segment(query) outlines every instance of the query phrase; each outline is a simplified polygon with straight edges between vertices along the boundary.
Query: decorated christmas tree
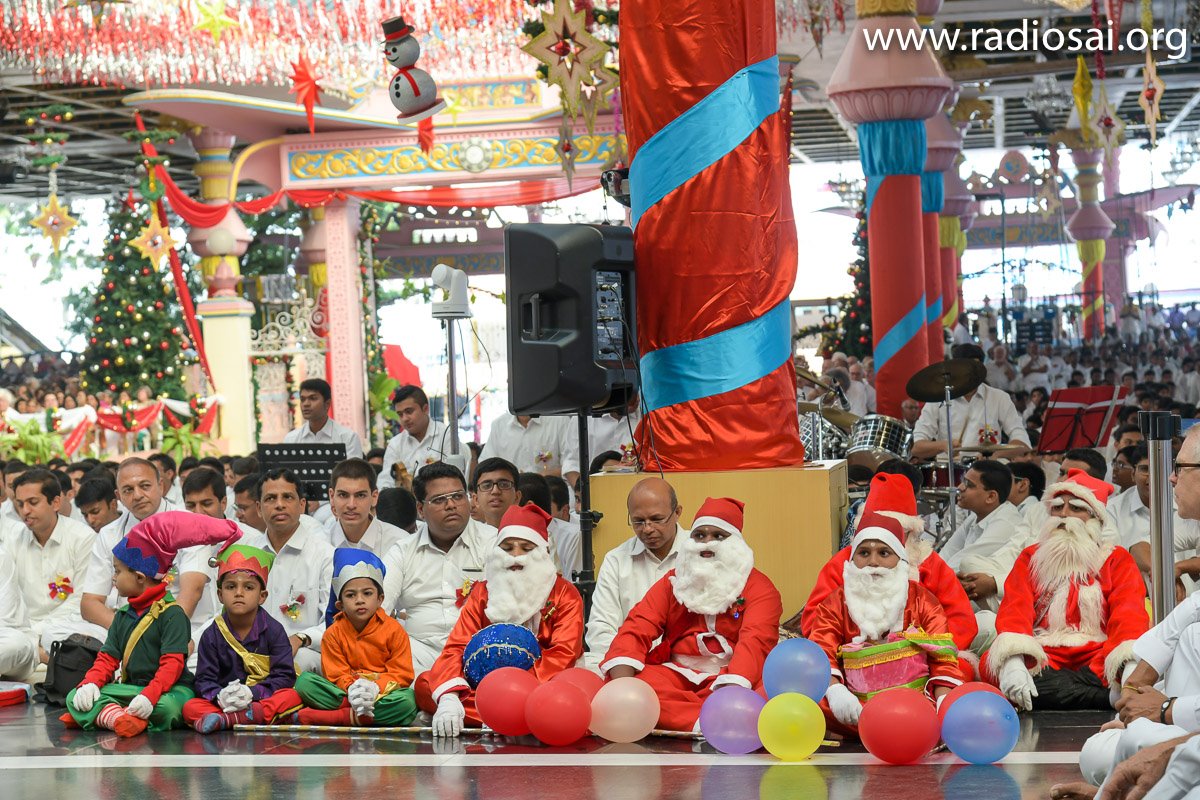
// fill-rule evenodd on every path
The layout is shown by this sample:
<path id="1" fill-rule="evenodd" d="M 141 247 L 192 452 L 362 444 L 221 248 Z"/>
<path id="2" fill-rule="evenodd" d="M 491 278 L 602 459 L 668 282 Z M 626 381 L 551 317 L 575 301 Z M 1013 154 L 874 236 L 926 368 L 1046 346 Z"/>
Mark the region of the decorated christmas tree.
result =
<path id="1" fill-rule="evenodd" d="M 827 316 L 823 323 L 798 331 L 795 338 L 803 338 L 816 334 L 821 334 L 820 355 L 827 356 L 839 351 L 861 359 L 873 354 L 873 339 L 871 329 L 871 302 L 867 231 L 867 222 L 864 209 L 860 208 L 856 215 L 857 225 L 853 240 L 858 252 L 857 258 L 847 271 L 854 281 L 854 292 L 839 299 L 838 314 Z"/>
<path id="2" fill-rule="evenodd" d="M 149 386 L 155 397 L 164 395 L 179 399 L 185 398 L 182 376 L 182 350 L 188 343 L 183 334 L 181 317 L 168 271 L 160 267 L 171 244 L 169 234 L 152 220 L 150 207 L 134 202 L 131 197 L 110 206 L 109 230 L 104 246 L 102 275 L 89 310 L 91 323 L 87 346 L 83 355 L 84 388 L 93 391 L 130 392 L 132 397 L 142 385 Z"/>

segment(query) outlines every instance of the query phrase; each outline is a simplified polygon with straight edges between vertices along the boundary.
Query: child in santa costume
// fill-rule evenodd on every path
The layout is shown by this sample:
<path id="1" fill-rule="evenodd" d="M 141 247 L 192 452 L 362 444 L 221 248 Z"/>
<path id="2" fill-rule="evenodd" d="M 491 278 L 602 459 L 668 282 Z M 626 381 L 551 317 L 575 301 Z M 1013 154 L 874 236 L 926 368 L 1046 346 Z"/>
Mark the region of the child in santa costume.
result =
<path id="1" fill-rule="evenodd" d="M 1047 488 L 1044 497 L 1050 516 L 1043 525 L 1036 543 L 1022 551 L 1008 578 L 996 622 L 998 636 L 984 657 L 983 677 L 998 686 L 1019 710 L 1110 708 L 1109 686 L 1118 687 L 1125 671 L 1135 666 L 1134 641 L 1149 629 L 1144 584 L 1135 561 L 1127 551 L 1116 544 L 1115 529 L 1108 522 L 1106 502 L 1114 487 L 1073 468 L 1064 481 Z"/>
<path id="2" fill-rule="evenodd" d="M 863 702 L 885 690 L 901 687 L 923 690 L 934 702 L 962 682 L 955 645 L 943 608 L 931 592 L 910 577 L 906 543 L 908 532 L 899 520 L 870 511 L 861 517 L 850 546 L 852 555 L 843 568 L 843 585 L 837 588 L 816 608 L 809 638 L 822 647 L 831 662 L 832 678 L 822 705 L 830 730 L 857 737 L 857 725 Z"/>
<path id="3" fill-rule="evenodd" d="M 105 642 L 95 662 L 78 686 L 69 693 L 66 702 L 71 721 L 85 729 L 107 728 L 126 738 L 147 730 L 158 731 L 183 726 L 183 705 L 193 697 L 192 676 L 184 667 L 191 639 L 190 620 L 167 591 L 166 575 L 180 548 L 219 544 L 229 547 L 243 536 L 236 522 L 179 511 L 166 511 L 143 519 L 113 548 L 115 589 L 130 602 L 116 613 Z M 120 683 L 112 682 L 119 666 L 122 674 Z"/>
<path id="4" fill-rule="evenodd" d="M 530 670 L 541 682 L 574 665 L 583 654 L 584 603 L 577 589 L 557 573 L 550 551 L 549 535 L 550 515 L 533 504 L 510 507 L 502 516 L 496 546 L 487 554 L 483 581 L 474 584 L 443 650 L 430 670 L 417 678 L 417 697 L 422 709 L 431 714 L 434 736 L 459 736 L 463 726 L 478 727 L 482 724 L 475 708 L 474 692 L 464 676 L 463 652 L 475 634 L 492 624 L 506 623 L 523 626 L 535 633 L 541 653 Z"/>
<path id="5" fill-rule="evenodd" d="M 977 658 L 969 649 L 979 630 L 972 606 L 956 574 L 927 543 L 920 538 L 924 530 L 924 521 L 918 514 L 913 484 L 904 475 L 880 473 L 873 476 L 860 518 L 876 512 L 900 521 L 906 532 L 904 559 L 911 580 L 917 581 L 936 597 L 943 609 L 959 655 L 960 670 L 968 680 L 975 675 Z M 787 628 L 811 639 L 812 626 L 819 609 L 827 598 L 843 585 L 845 565 L 851 560 L 852 548 L 847 546 L 835 554 L 820 571 L 815 585 L 802 611 L 783 625 Z"/>
<path id="6" fill-rule="evenodd" d="M 261 549 L 238 544 L 226 549 L 218 557 L 217 596 L 224 609 L 201 634 L 197 649 L 196 696 L 183 706 L 184 721 L 203 734 L 229 729 L 238 724 L 268 724 L 299 709 L 301 702 L 293 688 L 296 678 L 292 648 L 286 630 L 262 607 L 267 598 L 267 579 L 275 556 Z"/>
<path id="7" fill-rule="evenodd" d="M 770 579 L 753 567 L 754 553 L 743 538 L 744 504 L 731 498 L 707 499 L 698 511 L 689 537 L 680 547 L 676 568 L 654 584 L 629 614 L 615 636 L 599 669 L 610 679 L 635 675 L 653 686 L 660 701 L 659 729 L 686 731 L 696 730 L 700 708 L 705 699 L 721 685 L 737 685 L 752 689 L 760 683 L 764 660 L 778 641 L 782 599 Z"/>
<path id="8" fill-rule="evenodd" d="M 337 613 L 323 635 L 321 645 L 322 676 L 310 672 L 302 673 L 296 680 L 295 688 L 306 707 L 298 713 L 300 724 L 338 726 L 361 725 L 405 726 L 418 714 L 411 686 L 414 677 L 409 639 L 402 625 L 383 610 L 385 566 L 372 551 L 345 547 L 334 550 L 332 596 L 336 598 Z"/>

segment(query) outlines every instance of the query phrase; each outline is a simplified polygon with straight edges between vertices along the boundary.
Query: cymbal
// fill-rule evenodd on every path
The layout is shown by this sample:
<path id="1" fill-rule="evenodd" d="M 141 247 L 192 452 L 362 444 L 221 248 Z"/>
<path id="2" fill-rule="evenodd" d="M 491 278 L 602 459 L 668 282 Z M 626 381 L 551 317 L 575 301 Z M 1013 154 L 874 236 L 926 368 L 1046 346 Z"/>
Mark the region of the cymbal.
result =
<path id="1" fill-rule="evenodd" d="M 982 363 L 973 359 L 951 359 L 932 364 L 920 370 L 910 378 L 906 386 L 906 392 L 912 399 L 922 402 L 939 402 L 945 399 L 946 387 L 950 387 L 950 399 L 962 397 L 977 388 L 986 378 L 986 369 Z"/>
<path id="2" fill-rule="evenodd" d="M 819 408 L 824 418 L 834 425 L 848 431 L 860 418 L 854 414 L 837 407 L 825 406 Z M 818 413 L 818 404 L 814 402 L 802 401 L 797 404 L 798 414 Z"/>
<path id="3" fill-rule="evenodd" d="M 832 386 L 814 373 L 806 369 L 796 366 L 795 371 L 797 376 L 802 379 L 828 391 L 833 391 Z"/>
<path id="4" fill-rule="evenodd" d="M 1028 450 L 1028 446 L 1021 443 L 1010 443 L 1006 444 L 989 444 L 963 445 L 955 448 L 956 452 L 969 453 L 983 453 L 988 454 L 1023 451 Z"/>

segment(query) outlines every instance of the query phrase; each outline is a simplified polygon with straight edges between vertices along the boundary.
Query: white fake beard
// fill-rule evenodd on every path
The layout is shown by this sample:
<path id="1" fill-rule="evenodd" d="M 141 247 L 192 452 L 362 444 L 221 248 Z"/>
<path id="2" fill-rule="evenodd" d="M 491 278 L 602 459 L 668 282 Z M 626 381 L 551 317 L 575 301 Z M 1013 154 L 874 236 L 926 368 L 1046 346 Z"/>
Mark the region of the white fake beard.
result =
<path id="1" fill-rule="evenodd" d="M 484 612 L 490 622 L 526 625 L 544 606 L 557 577 L 557 572 L 546 546 L 539 546 L 535 550 L 520 556 L 512 556 L 497 547 L 487 555 L 484 573 L 488 595 L 488 603 Z M 522 570 L 509 570 L 512 565 L 522 565 Z"/>
<path id="2" fill-rule="evenodd" d="M 893 568 L 875 567 L 857 567 L 852 560 L 847 560 L 843 569 L 844 593 L 848 613 L 861 632 L 853 642 L 882 641 L 888 634 L 899 630 L 903 624 L 903 616 L 907 604 L 909 579 L 907 566 L 902 562 Z"/>
<path id="3" fill-rule="evenodd" d="M 1082 579 L 1099 571 L 1108 555 L 1108 547 L 1103 538 L 1103 522 L 1095 517 L 1086 521 L 1073 517 L 1049 517 L 1043 526 L 1038 538 L 1038 546 L 1031 560 L 1032 575 L 1036 584 L 1044 588 L 1053 588 L 1072 579 Z"/>
<path id="4" fill-rule="evenodd" d="M 718 615 L 728 610 L 743 592 L 754 563 L 754 552 L 741 537 L 731 536 L 723 541 L 697 542 L 689 537 L 684 540 L 679 549 L 675 574 L 671 579 L 674 597 L 691 612 L 703 615 Z M 714 555 L 709 558 L 701 557 L 700 552 L 711 551 Z"/>

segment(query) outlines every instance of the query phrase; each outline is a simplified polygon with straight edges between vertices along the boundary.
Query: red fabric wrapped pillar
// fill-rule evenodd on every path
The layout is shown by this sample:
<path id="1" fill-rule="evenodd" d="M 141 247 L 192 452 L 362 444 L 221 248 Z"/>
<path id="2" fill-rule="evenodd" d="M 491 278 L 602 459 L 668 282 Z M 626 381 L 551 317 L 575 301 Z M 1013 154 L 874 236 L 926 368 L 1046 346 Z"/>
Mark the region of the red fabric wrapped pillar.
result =
<path id="1" fill-rule="evenodd" d="M 643 0 L 621 8 L 622 101 L 628 135 L 638 299 L 637 322 L 646 415 L 637 432 L 644 467 L 669 470 L 759 468 L 793 465 L 804 459 L 797 423 L 795 379 L 791 356 L 789 295 L 796 275 L 797 247 L 788 176 L 789 118 L 780 111 L 775 5 L 771 0 Z"/>

